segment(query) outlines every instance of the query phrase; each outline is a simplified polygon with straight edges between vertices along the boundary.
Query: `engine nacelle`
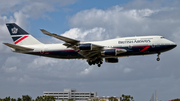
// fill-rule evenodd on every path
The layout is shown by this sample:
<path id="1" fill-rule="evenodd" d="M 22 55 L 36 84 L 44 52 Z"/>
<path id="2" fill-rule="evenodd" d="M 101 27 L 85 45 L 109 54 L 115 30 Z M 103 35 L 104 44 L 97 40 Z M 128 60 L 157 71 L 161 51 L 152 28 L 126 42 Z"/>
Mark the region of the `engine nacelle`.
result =
<path id="1" fill-rule="evenodd" d="M 101 55 L 106 56 L 115 56 L 116 54 L 116 49 L 107 49 L 103 51 L 102 50 Z"/>
<path id="2" fill-rule="evenodd" d="M 90 43 L 86 43 L 84 44 L 80 44 L 78 47 L 78 49 L 83 50 L 92 50 L 92 44 Z"/>
<path id="3" fill-rule="evenodd" d="M 119 61 L 119 59 L 117 58 L 105 58 L 105 62 L 112 63 L 118 63 Z"/>
<path id="4" fill-rule="evenodd" d="M 127 52 L 125 49 L 107 49 L 101 52 L 102 57 L 103 56 L 117 56 L 115 55 L 123 53 Z"/>

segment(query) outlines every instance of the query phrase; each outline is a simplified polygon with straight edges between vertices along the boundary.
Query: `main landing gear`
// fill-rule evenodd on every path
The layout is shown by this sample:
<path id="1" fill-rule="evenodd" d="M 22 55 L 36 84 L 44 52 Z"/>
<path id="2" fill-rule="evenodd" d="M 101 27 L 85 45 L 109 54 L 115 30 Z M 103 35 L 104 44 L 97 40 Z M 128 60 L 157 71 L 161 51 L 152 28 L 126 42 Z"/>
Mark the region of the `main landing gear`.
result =
<path id="1" fill-rule="evenodd" d="M 155 60 L 160 61 L 159 55 L 161 54 L 159 53 L 158 52 L 157 59 Z"/>
<path id="2" fill-rule="evenodd" d="M 93 60 L 91 59 L 87 60 L 87 61 L 90 66 L 93 65 L 97 64 L 99 68 L 100 66 L 101 68 L 101 64 L 104 63 L 101 61 L 104 61 L 100 58 Z"/>

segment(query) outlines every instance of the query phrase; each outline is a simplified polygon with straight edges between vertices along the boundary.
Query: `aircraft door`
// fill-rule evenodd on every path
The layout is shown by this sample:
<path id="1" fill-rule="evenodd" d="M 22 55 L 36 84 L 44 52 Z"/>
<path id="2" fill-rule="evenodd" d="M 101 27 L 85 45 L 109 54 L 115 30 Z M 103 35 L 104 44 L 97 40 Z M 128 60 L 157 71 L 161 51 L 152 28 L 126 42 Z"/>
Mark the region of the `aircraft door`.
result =
<path id="1" fill-rule="evenodd" d="M 45 53 L 46 48 L 45 44 L 41 49 L 40 53 L 43 54 Z"/>
<path id="2" fill-rule="evenodd" d="M 152 48 L 155 48 L 155 46 L 156 45 L 152 44 Z"/>

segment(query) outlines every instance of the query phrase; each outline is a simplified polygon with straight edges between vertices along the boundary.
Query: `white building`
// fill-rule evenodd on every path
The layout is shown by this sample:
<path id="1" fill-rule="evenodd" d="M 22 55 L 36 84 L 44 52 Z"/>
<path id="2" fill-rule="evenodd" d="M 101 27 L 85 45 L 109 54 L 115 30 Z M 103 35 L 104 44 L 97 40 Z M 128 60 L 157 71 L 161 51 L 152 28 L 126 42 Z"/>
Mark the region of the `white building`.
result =
<path id="1" fill-rule="evenodd" d="M 86 101 L 90 98 L 88 97 L 96 97 L 97 96 L 97 92 L 77 92 L 76 89 L 63 89 L 65 90 L 61 92 L 57 91 L 47 91 L 43 92 L 43 95 L 46 96 L 54 96 L 56 99 L 56 101 L 59 101 L 71 99 L 78 101 Z"/>

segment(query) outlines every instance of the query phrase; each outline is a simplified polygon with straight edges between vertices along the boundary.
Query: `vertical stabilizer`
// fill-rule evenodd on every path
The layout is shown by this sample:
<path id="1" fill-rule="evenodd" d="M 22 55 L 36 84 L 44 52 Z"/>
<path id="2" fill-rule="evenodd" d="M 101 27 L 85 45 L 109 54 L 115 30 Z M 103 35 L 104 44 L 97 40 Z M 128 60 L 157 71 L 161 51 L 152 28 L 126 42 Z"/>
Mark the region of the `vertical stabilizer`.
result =
<path id="1" fill-rule="evenodd" d="M 31 35 L 24 30 L 20 27 L 14 23 L 7 23 L 6 25 L 14 42 L 14 44 L 21 45 L 28 45 L 43 44 L 40 42 Z"/>

